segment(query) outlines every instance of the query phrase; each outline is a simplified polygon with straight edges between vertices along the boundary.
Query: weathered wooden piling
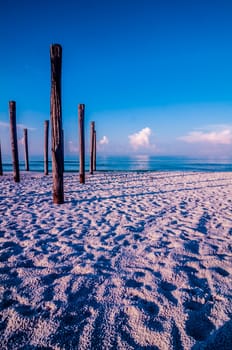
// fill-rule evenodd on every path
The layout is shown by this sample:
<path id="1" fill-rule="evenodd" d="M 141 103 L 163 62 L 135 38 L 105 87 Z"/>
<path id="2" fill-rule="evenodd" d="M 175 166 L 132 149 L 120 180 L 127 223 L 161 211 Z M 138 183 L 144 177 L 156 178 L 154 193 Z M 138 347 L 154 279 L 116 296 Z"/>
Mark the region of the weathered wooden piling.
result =
<path id="1" fill-rule="evenodd" d="M 19 164 L 18 151 L 17 137 L 16 118 L 16 102 L 14 101 L 10 101 L 9 104 L 10 125 L 11 145 L 12 153 L 13 173 L 13 177 L 15 182 L 20 182 Z"/>
<path id="2" fill-rule="evenodd" d="M 94 160 L 94 138 L 95 122 L 93 121 L 91 122 L 90 135 L 90 174 L 93 174 Z"/>
<path id="3" fill-rule="evenodd" d="M 62 129 L 62 168 L 63 174 L 65 170 L 64 167 L 64 129 Z"/>
<path id="4" fill-rule="evenodd" d="M 48 147 L 49 131 L 49 120 L 45 120 L 44 125 L 44 174 L 47 175 L 48 175 Z"/>
<path id="5" fill-rule="evenodd" d="M 24 130 L 24 146 L 25 162 L 25 171 L 29 171 L 29 164 L 28 149 L 28 131 L 26 127 Z"/>
<path id="6" fill-rule="evenodd" d="M 85 105 L 83 104 L 79 104 L 78 107 L 78 112 L 79 132 L 79 169 L 80 183 L 84 184 L 85 182 L 85 140 L 84 125 L 84 121 Z"/>
<path id="7" fill-rule="evenodd" d="M 51 73 L 51 94 L 50 105 L 51 131 L 52 161 L 53 190 L 53 202 L 56 204 L 62 204 L 64 201 L 63 176 L 63 151 L 62 128 L 62 114 L 61 91 L 61 78 L 62 56 L 62 48 L 60 44 L 55 44 L 50 47 Z"/>
<path id="8" fill-rule="evenodd" d="M 1 147 L 1 141 L 0 144 L 0 176 L 4 175 L 3 174 L 2 158 Z"/>
<path id="9" fill-rule="evenodd" d="M 97 152 L 96 145 L 96 130 L 94 130 L 94 148 L 93 163 L 93 171 L 96 171 L 96 150 Z"/>

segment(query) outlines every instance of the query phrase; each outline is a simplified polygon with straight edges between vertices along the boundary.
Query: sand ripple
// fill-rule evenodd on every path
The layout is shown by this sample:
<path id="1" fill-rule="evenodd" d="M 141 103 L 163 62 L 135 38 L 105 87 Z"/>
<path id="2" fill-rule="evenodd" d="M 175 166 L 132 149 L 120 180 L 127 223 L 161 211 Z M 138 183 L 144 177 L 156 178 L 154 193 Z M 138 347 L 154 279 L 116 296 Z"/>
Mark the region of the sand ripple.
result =
<path id="1" fill-rule="evenodd" d="M 161 173 L 96 173 L 93 177 L 87 176 L 86 186 L 80 185 L 76 174 L 65 175 L 65 204 L 58 206 L 52 203 L 51 176 L 46 177 L 41 174 L 23 174 L 21 184 L 14 184 L 11 175 L 4 175 L 0 180 L 0 275 L 0 319 L 1 349 L 143 349 L 164 350 L 231 349 L 232 335 L 232 173 Z"/>

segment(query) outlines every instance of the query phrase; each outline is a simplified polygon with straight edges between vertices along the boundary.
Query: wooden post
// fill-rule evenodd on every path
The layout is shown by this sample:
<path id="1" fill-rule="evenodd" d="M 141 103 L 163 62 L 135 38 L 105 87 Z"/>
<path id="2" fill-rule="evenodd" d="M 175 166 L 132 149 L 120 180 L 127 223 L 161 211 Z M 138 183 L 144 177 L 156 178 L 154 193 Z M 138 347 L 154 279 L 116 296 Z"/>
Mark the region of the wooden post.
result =
<path id="1" fill-rule="evenodd" d="M 49 120 L 45 120 L 44 125 L 44 174 L 47 175 L 48 175 L 48 146 L 49 130 Z"/>
<path id="2" fill-rule="evenodd" d="M 16 102 L 14 101 L 10 101 L 9 104 L 10 124 L 11 144 L 12 152 L 13 172 L 14 181 L 16 182 L 20 182 L 19 164 L 18 153 L 17 135 L 16 120 Z"/>
<path id="3" fill-rule="evenodd" d="M 27 129 L 24 129 L 24 141 L 25 157 L 25 170 L 28 171 L 29 171 L 29 165 L 28 150 L 28 133 Z"/>
<path id="4" fill-rule="evenodd" d="M 62 170 L 64 174 L 64 169 L 65 171 L 64 166 L 64 129 L 62 129 L 62 152 L 63 150 L 62 158 Z"/>
<path id="5" fill-rule="evenodd" d="M 95 122 L 93 121 L 91 122 L 90 139 L 90 174 L 93 174 L 94 156 L 94 136 Z"/>
<path id="6" fill-rule="evenodd" d="M 79 169 L 80 183 L 84 184 L 85 182 L 85 145 L 84 126 L 84 121 L 85 105 L 83 104 L 79 104 L 78 107 L 78 112 L 79 132 Z"/>
<path id="7" fill-rule="evenodd" d="M 51 128 L 52 162 L 53 188 L 53 202 L 56 204 L 62 204 L 64 201 L 63 176 L 63 151 L 62 128 L 62 116 L 61 93 L 61 77 L 62 55 L 62 48 L 59 44 L 55 44 L 50 47 L 51 73 L 51 94 L 50 105 Z"/>
<path id="8" fill-rule="evenodd" d="M 0 145 L 0 176 L 4 175 L 3 174 L 2 160 L 1 147 L 1 142 Z"/>
<path id="9" fill-rule="evenodd" d="M 96 171 L 96 130 L 94 130 L 94 150 L 93 165 L 93 171 Z"/>

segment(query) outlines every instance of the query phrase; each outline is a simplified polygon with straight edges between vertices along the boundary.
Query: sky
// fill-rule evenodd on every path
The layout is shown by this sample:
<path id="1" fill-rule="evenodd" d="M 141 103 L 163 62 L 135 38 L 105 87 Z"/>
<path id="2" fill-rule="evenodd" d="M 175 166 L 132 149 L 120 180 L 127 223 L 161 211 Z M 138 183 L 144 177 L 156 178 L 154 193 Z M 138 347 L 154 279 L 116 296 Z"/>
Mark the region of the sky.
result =
<path id="1" fill-rule="evenodd" d="M 77 156 L 79 147 L 77 107 L 79 103 L 85 103 L 86 146 L 88 150 L 90 122 L 94 120 L 96 125 L 98 154 L 109 155 L 173 155 L 219 157 L 232 157 L 232 0 L 62 0 L 0 0 L 0 138 L 3 157 L 11 154 L 9 135 L 9 117 L 8 104 L 11 99 L 16 101 L 19 149 L 21 158 L 23 154 L 23 128 L 28 128 L 29 150 L 30 155 L 43 155 L 44 120 L 50 120 L 50 44 L 59 43 L 63 48 L 62 65 L 62 110 L 66 156 Z"/>

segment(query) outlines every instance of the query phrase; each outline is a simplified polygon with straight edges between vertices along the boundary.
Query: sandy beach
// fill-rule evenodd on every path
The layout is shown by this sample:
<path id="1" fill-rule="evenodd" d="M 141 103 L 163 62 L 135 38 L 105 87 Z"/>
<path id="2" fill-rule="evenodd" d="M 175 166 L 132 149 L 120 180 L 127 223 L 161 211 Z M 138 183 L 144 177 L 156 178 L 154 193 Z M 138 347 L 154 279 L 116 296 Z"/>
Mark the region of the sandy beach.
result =
<path id="1" fill-rule="evenodd" d="M 144 349 L 163 350 L 232 349 L 232 173 L 156 172 L 137 173 L 115 172 L 97 173 L 92 176 L 87 174 L 86 185 L 79 184 L 78 174 L 65 174 L 64 182 L 65 192 L 65 205 L 52 204 L 52 177 L 37 173 L 23 173 L 19 184 L 13 183 L 12 174 L 5 174 L 0 179 L 0 326 L 1 349 L 94 349 L 105 350 Z"/>

